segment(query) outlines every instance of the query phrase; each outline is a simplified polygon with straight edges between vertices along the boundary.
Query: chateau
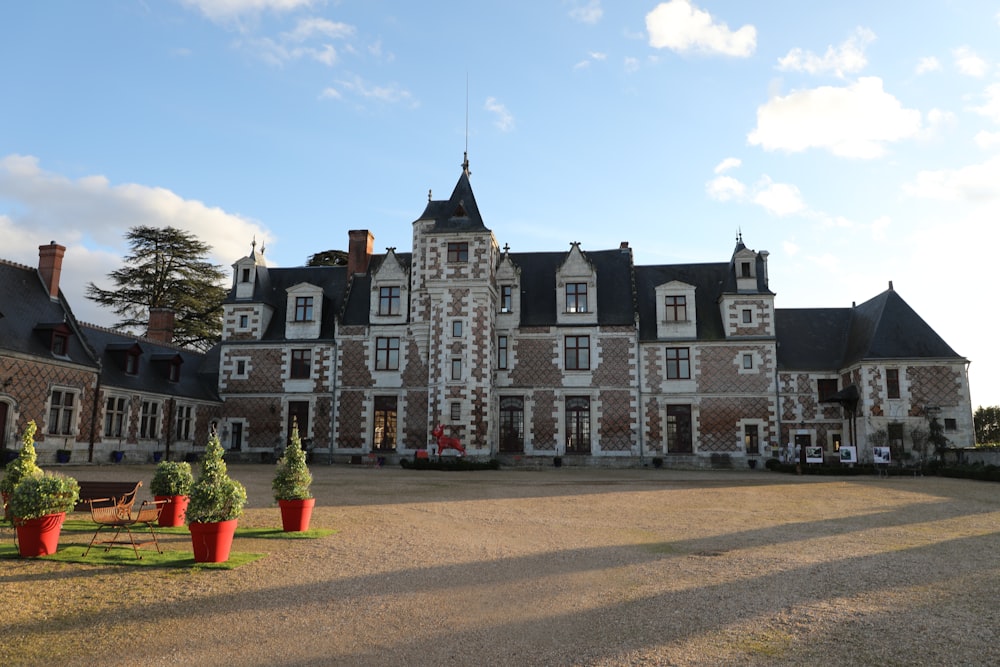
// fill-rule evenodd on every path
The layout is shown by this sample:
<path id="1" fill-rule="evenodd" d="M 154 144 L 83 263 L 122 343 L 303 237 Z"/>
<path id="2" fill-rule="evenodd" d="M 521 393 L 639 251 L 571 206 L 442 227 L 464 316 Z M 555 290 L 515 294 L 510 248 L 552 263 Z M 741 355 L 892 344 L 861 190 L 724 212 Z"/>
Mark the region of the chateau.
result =
<path id="1" fill-rule="evenodd" d="M 412 251 L 375 253 L 372 231 L 349 230 L 347 266 L 268 267 L 257 247 L 233 264 L 233 286 L 225 304 L 222 341 L 207 356 L 170 346 L 171 314 L 154 311 L 146 338 L 140 339 L 77 323 L 57 287 L 62 246 L 41 246 L 38 270 L 0 262 L 0 427 L 9 448 L 29 418 L 39 422 L 39 458 L 54 457 L 56 449 L 73 449 L 76 459 L 102 461 L 117 450 L 132 462 L 199 451 L 213 427 L 234 456 L 262 460 L 284 446 L 294 422 L 316 461 L 348 462 L 375 455 L 391 461 L 438 449 L 431 430 L 439 424 L 475 458 L 497 457 L 509 464 L 550 462 L 555 455 L 575 464 L 637 465 L 658 457 L 668 466 L 704 466 L 775 455 L 790 444 L 837 461 L 841 445 L 855 445 L 861 460 L 871 460 L 871 445 L 881 433 L 896 458 L 920 448 L 912 436 L 937 418 L 954 446 L 969 446 L 974 440 L 967 360 L 952 350 L 891 288 L 860 304 L 845 308 L 779 309 L 768 280 L 768 252 L 749 249 L 740 237 L 725 262 L 636 266 L 627 242 L 614 249 L 590 250 L 572 242 L 564 252 L 514 252 L 499 244 L 478 210 L 466 162 L 449 199 L 429 201 L 413 225 Z"/>

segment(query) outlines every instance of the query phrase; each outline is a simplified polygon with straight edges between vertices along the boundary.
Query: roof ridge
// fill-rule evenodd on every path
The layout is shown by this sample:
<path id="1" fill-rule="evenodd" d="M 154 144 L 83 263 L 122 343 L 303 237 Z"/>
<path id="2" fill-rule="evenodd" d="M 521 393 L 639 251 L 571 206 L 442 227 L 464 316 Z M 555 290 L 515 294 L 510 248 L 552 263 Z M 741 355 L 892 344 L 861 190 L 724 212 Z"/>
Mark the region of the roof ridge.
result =
<path id="1" fill-rule="evenodd" d="M 35 267 L 19 263 L 8 259 L 0 258 L 0 264 L 7 265 L 16 268 L 32 271 L 37 271 L 37 267 Z"/>

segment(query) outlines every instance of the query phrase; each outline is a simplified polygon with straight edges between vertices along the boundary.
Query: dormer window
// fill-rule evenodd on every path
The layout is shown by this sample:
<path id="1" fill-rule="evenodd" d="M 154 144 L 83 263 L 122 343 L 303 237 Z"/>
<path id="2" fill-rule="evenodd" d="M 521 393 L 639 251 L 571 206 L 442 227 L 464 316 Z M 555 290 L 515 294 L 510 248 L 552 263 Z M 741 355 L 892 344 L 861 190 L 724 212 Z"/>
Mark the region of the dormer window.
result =
<path id="1" fill-rule="evenodd" d="M 588 298 L 587 283 L 582 282 L 578 283 L 566 283 L 566 312 L 573 313 L 584 313 L 588 312 Z"/>
<path id="2" fill-rule="evenodd" d="M 245 283 L 249 283 L 251 276 L 251 271 L 249 267 L 245 267 L 241 269 L 241 277 L 240 282 Z"/>
<path id="3" fill-rule="evenodd" d="M 62 332 L 57 331 L 53 331 L 51 343 L 51 351 L 54 356 L 66 356 L 68 351 L 68 335 Z"/>
<path id="4" fill-rule="evenodd" d="M 744 261 L 740 263 L 741 278 L 748 278 L 752 277 L 751 267 L 751 263 L 748 261 Z"/>
<path id="5" fill-rule="evenodd" d="M 303 322 L 312 321 L 313 317 L 313 297 L 309 296 L 295 297 L 295 312 L 294 321 L 299 322 Z"/>
<path id="6" fill-rule="evenodd" d="M 449 242 L 447 245 L 447 259 L 448 263 L 466 262 L 468 261 L 469 246 L 468 242 Z"/>
<path id="7" fill-rule="evenodd" d="M 513 285 L 502 285 L 501 288 L 500 313 L 508 313 L 513 312 Z"/>
<path id="8" fill-rule="evenodd" d="M 139 354 L 136 352 L 131 350 L 126 353 L 125 360 L 125 373 L 129 375 L 137 375 L 139 371 Z"/>
<path id="9" fill-rule="evenodd" d="M 665 321 L 670 322 L 685 322 L 688 320 L 687 311 L 687 300 L 686 296 L 680 295 L 667 295 L 665 298 Z"/>
<path id="10" fill-rule="evenodd" d="M 170 382 L 179 382 L 180 378 L 180 371 L 181 367 L 179 362 L 174 362 L 169 365 L 168 370 L 168 378 Z"/>
<path id="11" fill-rule="evenodd" d="M 379 288 L 379 304 L 378 315 L 399 315 L 401 310 L 401 291 L 399 286 L 388 286 Z"/>

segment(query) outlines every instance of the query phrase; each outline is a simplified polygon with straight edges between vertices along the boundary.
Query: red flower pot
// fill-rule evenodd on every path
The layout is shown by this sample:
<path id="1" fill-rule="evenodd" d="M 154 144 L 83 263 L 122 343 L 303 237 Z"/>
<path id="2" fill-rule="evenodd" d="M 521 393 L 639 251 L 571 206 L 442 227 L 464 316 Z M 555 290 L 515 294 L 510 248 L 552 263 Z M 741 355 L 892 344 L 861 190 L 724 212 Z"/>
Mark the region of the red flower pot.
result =
<path id="1" fill-rule="evenodd" d="M 57 551 L 60 534 L 65 516 L 65 512 L 48 515 L 34 519 L 15 519 L 16 533 L 20 556 L 24 558 L 36 557 L 53 554 Z"/>
<path id="2" fill-rule="evenodd" d="M 190 497 L 183 495 L 175 496 L 155 496 L 154 500 L 159 501 L 164 500 L 168 501 L 163 506 L 158 521 L 158 525 L 162 527 L 173 527 L 183 525 L 186 511 Z"/>
<path id="3" fill-rule="evenodd" d="M 231 547 L 238 521 L 237 519 L 227 521 L 206 523 L 189 523 L 195 562 L 214 563 L 226 562 L 229 558 Z"/>
<path id="4" fill-rule="evenodd" d="M 315 504 L 315 498 L 310 498 L 301 500 L 279 500 L 278 502 L 281 513 L 283 532 L 300 532 L 308 530 L 312 511 Z"/>

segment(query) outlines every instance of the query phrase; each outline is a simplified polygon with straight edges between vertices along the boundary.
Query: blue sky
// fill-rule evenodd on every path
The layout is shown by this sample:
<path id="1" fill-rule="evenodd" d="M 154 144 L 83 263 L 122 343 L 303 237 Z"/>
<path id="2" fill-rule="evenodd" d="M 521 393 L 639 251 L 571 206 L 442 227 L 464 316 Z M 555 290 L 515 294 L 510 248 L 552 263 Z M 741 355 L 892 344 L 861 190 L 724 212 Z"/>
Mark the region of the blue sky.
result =
<path id="1" fill-rule="evenodd" d="M 1000 360 L 994 350 L 998 316 L 993 309 L 1000 235 L 1000 2 L 852 1 L 836 2 L 702 0 L 638 1 L 583 0 L 450 2 L 279 0 L 42 1 L 0 4 L 0 221 L 4 258 L 35 266 L 38 246 L 54 240 L 68 247 L 62 285 L 80 319 L 109 326 L 115 319 L 83 298 L 83 285 L 104 280 L 126 251 L 122 236 L 131 225 L 172 225 L 192 231 L 214 247 L 214 260 L 227 267 L 247 253 L 255 237 L 274 266 L 300 265 L 315 251 L 346 247 L 348 229 L 371 229 L 377 250 L 411 248 L 411 225 L 428 199 L 449 196 L 468 146 L 473 186 L 486 223 L 513 251 L 614 248 L 628 240 L 640 264 L 728 261 L 740 230 L 748 247 L 769 251 L 770 280 L 779 307 L 850 307 L 893 287 L 959 353 L 969 358 L 973 405 L 1000 405 Z"/>

